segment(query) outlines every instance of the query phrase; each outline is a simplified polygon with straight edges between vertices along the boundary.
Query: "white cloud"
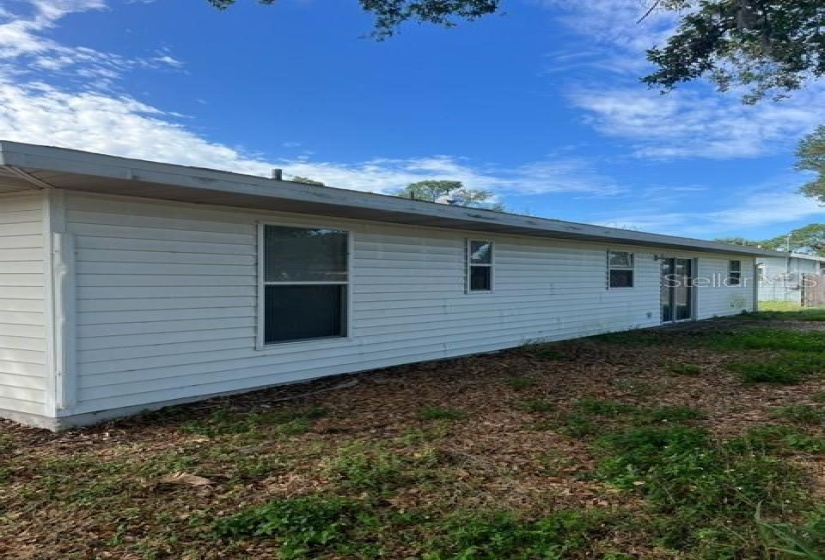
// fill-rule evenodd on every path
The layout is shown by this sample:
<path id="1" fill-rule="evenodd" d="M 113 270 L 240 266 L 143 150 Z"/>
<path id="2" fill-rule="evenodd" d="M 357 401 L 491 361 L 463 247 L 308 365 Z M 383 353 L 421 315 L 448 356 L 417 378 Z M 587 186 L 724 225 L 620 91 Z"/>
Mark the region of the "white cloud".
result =
<path id="1" fill-rule="evenodd" d="M 107 154 L 196 166 L 230 170 L 248 174 L 268 176 L 273 168 L 283 168 L 287 175 L 307 176 L 334 186 L 365 191 L 384 192 L 402 187 L 411 182 L 429 179 L 447 179 L 463 181 L 469 187 L 524 194 L 571 192 L 606 195 L 621 191 L 613 181 L 595 172 L 587 160 L 555 157 L 510 169 L 474 165 L 465 160 L 447 155 L 406 159 L 374 159 L 357 163 L 323 162 L 300 159 L 266 159 L 200 137 L 174 121 L 176 117 L 126 95 L 116 96 L 103 92 L 68 92 L 44 83 L 25 85 L 0 80 L 0 138 L 80 149 Z"/>
<path id="2" fill-rule="evenodd" d="M 821 122 L 821 114 L 816 108 L 825 88 L 813 86 L 808 90 L 800 92 L 790 103 L 768 103 L 754 106 L 741 104 L 738 100 L 692 90 L 679 90 L 666 95 L 629 87 L 605 88 L 579 88 L 568 93 L 571 104 L 588 112 L 587 122 L 604 135 L 631 140 L 633 152 L 638 156 L 658 158 L 699 157 L 718 159 L 753 157 L 785 149 Z"/>
<path id="3" fill-rule="evenodd" d="M 640 213 L 618 214 L 602 220 L 603 226 L 620 224 L 629 228 L 658 233 L 706 238 L 745 235 L 756 239 L 772 237 L 772 234 L 762 234 L 767 229 L 780 226 L 786 230 L 795 227 L 802 221 L 821 222 L 825 217 L 825 209 L 820 203 L 797 192 L 797 187 L 785 177 L 779 177 L 753 189 L 737 190 L 739 201 L 726 209 L 703 212 L 657 212 L 655 207 L 650 207 L 648 212 Z"/>
<path id="4" fill-rule="evenodd" d="M 105 89 L 111 87 L 124 72 L 141 68 L 180 68 L 182 63 L 164 51 L 142 57 L 132 58 L 105 52 L 82 46 L 68 46 L 59 44 L 46 35 L 59 25 L 60 20 L 70 13 L 107 9 L 106 0 L 21 0 L 18 6 L 28 6 L 29 12 L 11 12 L 8 8 L 0 13 L 0 71 L 7 76 L 29 77 L 36 73 L 40 80 L 45 73 L 76 78 L 86 89 Z"/>
<path id="5" fill-rule="evenodd" d="M 604 135 L 630 141 L 631 152 L 637 156 L 668 159 L 693 157 L 723 159 L 751 157 L 780 152 L 821 122 L 821 109 L 825 87 L 815 84 L 782 103 L 765 102 L 756 106 L 745 106 L 740 102 L 741 92 L 732 91 L 721 95 L 705 82 L 686 85 L 664 96 L 640 83 L 639 78 L 651 70 L 644 51 L 656 45 L 662 45 L 674 29 L 677 19 L 673 12 L 654 11 L 643 22 L 637 23 L 653 0 L 596 0 L 585 2 L 574 0 L 539 0 L 540 4 L 556 10 L 558 19 L 582 37 L 582 49 L 577 51 L 582 67 L 599 70 L 598 84 L 585 83 L 581 80 L 566 92 L 571 105 L 585 112 L 585 122 Z M 548 62 L 566 67 L 572 52 L 551 54 Z"/>
<path id="6" fill-rule="evenodd" d="M 69 47 L 53 42 L 47 35 L 67 13 L 107 8 L 103 0 L 25 0 L 32 9 L 31 14 L 11 16 L 0 27 L 0 138 L 79 149 L 108 154 L 268 176 L 274 167 L 283 168 L 288 178 L 292 175 L 307 176 L 334 186 L 365 191 L 386 192 L 424 179 L 447 179 L 463 181 L 468 187 L 527 194 L 570 192 L 605 195 L 618 193 L 620 189 L 613 181 L 597 173 L 589 160 L 557 156 L 509 169 L 477 164 L 449 155 L 402 159 L 372 159 L 355 163 L 311 161 L 306 150 L 299 156 L 286 159 L 268 158 L 205 139 L 179 123 L 179 116 L 142 102 L 130 95 L 113 93 L 112 85 L 128 70 L 144 67 L 180 67 L 183 63 L 164 49 L 145 59 L 133 59 L 80 46 Z M 84 78 L 84 85 L 73 88 L 58 87 L 48 82 L 49 74 L 68 74 Z M 38 81 L 29 81 L 21 75 L 32 70 L 38 70 Z M 284 143 L 290 147 L 300 147 L 298 143 Z"/>

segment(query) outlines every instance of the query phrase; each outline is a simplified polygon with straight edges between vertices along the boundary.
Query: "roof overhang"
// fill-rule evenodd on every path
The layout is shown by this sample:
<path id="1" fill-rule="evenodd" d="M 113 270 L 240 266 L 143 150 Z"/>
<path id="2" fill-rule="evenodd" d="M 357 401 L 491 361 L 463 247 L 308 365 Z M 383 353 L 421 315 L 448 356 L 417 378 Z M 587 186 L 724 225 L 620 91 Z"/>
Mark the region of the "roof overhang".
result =
<path id="1" fill-rule="evenodd" d="M 702 240 L 634 231 L 413 200 L 384 195 L 277 180 L 229 172 L 111 156 L 67 149 L 4 141 L 0 141 L 0 185 L 12 181 L 19 187 L 25 177 L 29 182 L 26 188 L 52 188 L 92 193 L 125 195 L 163 200 L 318 215 L 426 227 L 446 228 L 535 237 L 589 241 L 662 248 L 757 256 L 776 256 L 782 253 Z"/>

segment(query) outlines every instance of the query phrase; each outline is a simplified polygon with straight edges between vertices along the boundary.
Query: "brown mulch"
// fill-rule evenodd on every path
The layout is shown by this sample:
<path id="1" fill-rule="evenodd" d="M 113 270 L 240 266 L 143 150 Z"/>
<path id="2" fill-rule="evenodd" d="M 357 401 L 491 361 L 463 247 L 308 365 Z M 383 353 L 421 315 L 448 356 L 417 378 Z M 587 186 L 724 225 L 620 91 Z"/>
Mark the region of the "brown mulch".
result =
<path id="1" fill-rule="evenodd" d="M 173 410 L 56 434 L 0 421 L 0 480 L 0 559 L 139 558 L 271 558 L 274 551 L 265 544 L 249 544 L 240 549 L 209 549 L 199 529 L 188 529 L 200 514 L 221 515 L 276 497 L 288 497 L 326 491 L 337 483 L 329 473 L 330 461 L 349 445 L 364 441 L 413 457 L 425 451 L 436 452 L 448 478 L 435 484 L 405 486 L 388 499 L 400 511 L 434 508 L 447 512 L 459 509 L 510 509 L 534 516 L 561 508 L 638 507 L 638 499 L 593 480 L 594 458 L 588 443 L 542 424 L 572 410 L 572 403 L 582 398 L 603 399 L 647 407 L 685 405 L 703 410 L 708 418 L 700 422 L 719 438 L 732 437 L 755 425 L 780 422 L 770 414 L 774 407 L 813 402 L 811 396 L 825 391 L 825 379 L 789 386 L 744 385 L 722 366 L 730 356 L 707 349 L 669 344 L 653 347 L 624 347 L 585 339 L 556 344 L 558 359 L 546 358 L 527 348 L 493 354 L 422 363 L 280 387 L 178 407 Z M 112 486 L 111 502 L 66 501 L 66 485 L 88 486 L 96 481 L 75 472 L 57 481 L 42 474 L 56 461 L 93 458 L 103 464 L 140 464 L 177 455 L 200 457 L 187 473 L 169 472 L 158 478 L 124 480 Z M 186 428 L 190 423 L 209 422 L 216 411 L 240 414 L 314 408 L 328 411 L 304 434 L 282 437 L 209 436 Z M 235 455 L 274 461 L 271 471 L 236 479 L 222 473 L 221 461 L 210 459 L 212 450 L 234 446 Z M 792 458 L 810 474 L 813 493 L 825 497 L 825 465 L 820 457 L 802 455 Z M 701 331 L 741 325 L 735 320 L 681 326 L 662 331 L 675 342 Z M 623 549 L 646 558 L 671 557 L 645 543 L 640 535 L 621 535 Z M 430 407 L 467 412 L 465 420 L 435 422 L 420 418 L 422 410 Z M 558 412 L 536 413 L 525 411 L 523 401 L 539 399 L 555 404 Z M 675 375 L 667 367 L 675 362 L 701 365 L 703 373 L 694 376 Z M 789 328 L 825 328 L 811 323 L 793 323 Z M 169 542 L 169 528 L 175 529 L 177 542 Z M 514 379 L 533 380 L 519 387 Z M 4 484 L 2 468 L 11 470 Z M 410 442 L 420 435 L 426 442 Z"/>

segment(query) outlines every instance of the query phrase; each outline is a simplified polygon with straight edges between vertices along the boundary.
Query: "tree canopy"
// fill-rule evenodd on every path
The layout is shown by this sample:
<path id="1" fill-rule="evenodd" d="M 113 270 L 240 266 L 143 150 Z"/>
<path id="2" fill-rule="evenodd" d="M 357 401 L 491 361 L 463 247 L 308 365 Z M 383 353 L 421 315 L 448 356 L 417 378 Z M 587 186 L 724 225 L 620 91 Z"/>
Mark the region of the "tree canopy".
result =
<path id="1" fill-rule="evenodd" d="M 814 132 L 804 138 L 800 143 L 797 150 L 797 161 L 796 168 L 801 171 L 808 171 L 816 174 L 815 178 L 801 187 L 801 192 L 806 195 L 818 199 L 825 203 L 825 126 L 819 126 Z"/>
<path id="2" fill-rule="evenodd" d="M 769 94 L 779 96 L 801 87 L 807 79 L 825 76 L 825 3 L 821 0 L 645 0 L 640 5 L 640 13 L 661 10 L 679 12 L 679 27 L 664 45 L 650 48 L 648 58 L 657 68 L 643 80 L 646 84 L 668 90 L 682 83 L 703 77 L 715 82 L 723 91 L 740 85 L 750 89 L 744 100 L 754 102 Z M 401 24 L 409 20 L 452 27 L 460 20 L 474 20 L 500 11 L 502 0 L 357 0 L 362 8 L 376 18 L 372 37 L 383 39 L 393 35 Z M 226 9 L 240 0 L 205 0 L 219 9 Z M 263 4 L 274 4 L 277 0 L 257 0 Z"/>
<path id="3" fill-rule="evenodd" d="M 494 193 L 481 189 L 466 188 L 461 181 L 449 180 L 426 180 L 409 184 L 404 188 L 392 193 L 399 197 L 432 202 L 440 202 L 460 206 L 468 206 L 500 211 L 504 211 L 504 206 L 499 203 L 494 202 Z"/>
<path id="4" fill-rule="evenodd" d="M 311 185 L 320 186 L 326 186 L 325 183 L 311 178 L 296 175 L 292 177 L 291 181 L 294 182 Z"/>
<path id="5" fill-rule="evenodd" d="M 739 237 L 715 239 L 719 242 L 756 247 L 772 250 L 782 250 L 821 256 L 825 256 L 825 224 L 811 224 L 792 230 L 788 233 L 764 240 L 750 240 Z"/>
<path id="6" fill-rule="evenodd" d="M 825 4 L 820 0 L 655 0 L 653 6 L 671 10 L 684 10 L 677 29 L 664 46 L 648 50 L 648 58 L 658 68 L 642 80 L 648 84 L 670 90 L 680 83 L 704 77 L 714 82 L 723 91 L 740 85 L 750 89 L 743 100 L 754 103 L 767 95 L 779 97 L 799 88 L 809 79 L 825 76 Z"/>
<path id="7" fill-rule="evenodd" d="M 373 32 L 374 38 L 383 39 L 394 34 L 399 25 L 409 20 L 441 25 L 450 27 L 455 25 L 457 19 L 472 20 L 498 11 L 500 0 L 358 0 L 362 9 L 374 15 L 375 19 L 375 26 Z M 239 0 L 206 0 L 211 4 L 220 9 L 226 9 Z M 263 4 L 274 4 L 277 0 L 257 0 Z"/>

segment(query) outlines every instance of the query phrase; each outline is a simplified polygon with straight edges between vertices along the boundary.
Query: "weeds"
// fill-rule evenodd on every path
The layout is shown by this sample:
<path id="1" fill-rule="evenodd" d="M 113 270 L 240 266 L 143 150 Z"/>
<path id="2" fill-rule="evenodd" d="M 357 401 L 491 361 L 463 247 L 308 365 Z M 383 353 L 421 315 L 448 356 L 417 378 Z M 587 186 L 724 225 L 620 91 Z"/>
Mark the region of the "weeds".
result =
<path id="1" fill-rule="evenodd" d="M 236 539 L 246 537 L 274 537 L 280 542 L 278 557 L 284 560 L 297 560 L 312 557 L 321 550 L 340 550 L 351 541 L 358 524 L 366 523 L 370 515 L 362 503 L 336 496 L 311 496 L 272 501 L 217 521 L 214 526 L 214 534 L 221 538 Z"/>
<path id="2" fill-rule="evenodd" d="M 730 370 L 739 374 L 741 380 L 745 383 L 796 384 L 801 382 L 810 374 L 812 369 L 809 360 L 803 358 L 797 361 L 785 357 L 760 361 L 746 360 L 739 360 L 728 362 L 725 366 Z"/>
<path id="3" fill-rule="evenodd" d="M 786 419 L 796 423 L 818 425 L 825 423 L 825 408 L 820 406 L 816 406 L 801 404 L 796 404 L 774 409 L 773 413 L 776 417 Z"/>
<path id="4" fill-rule="evenodd" d="M 427 560 L 502 560 L 527 560 L 538 558 L 550 560 L 567 558 L 570 553 L 591 548 L 594 543 L 610 529 L 610 516 L 602 511 L 561 510 L 550 516 L 532 521 L 520 519 L 510 512 L 468 513 L 456 515 L 444 521 L 444 532 L 429 544 L 431 551 L 422 557 Z"/>
<path id="5" fill-rule="evenodd" d="M 668 371 L 675 374 L 679 375 L 688 376 L 696 376 L 702 374 L 703 370 L 702 366 L 697 364 L 683 363 L 675 363 L 667 366 Z"/>
<path id="6" fill-rule="evenodd" d="M 817 353 L 825 351 L 825 333 L 813 331 L 809 332 L 786 329 L 762 328 L 750 328 L 716 333 L 711 337 L 707 337 L 705 344 L 717 350 L 727 351 L 732 350 L 770 350 L 788 352 Z"/>
<path id="7" fill-rule="evenodd" d="M 437 407 L 426 407 L 419 413 L 419 417 L 423 420 L 462 420 L 468 418 L 468 413 L 462 410 Z"/>
<path id="8" fill-rule="evenodd" d="M 755 508 L 760 504 L 767 511 L 778 513 L 804 504 L 805 498 L 796 485 L 802 474 L 784 460 L 762 453 L 746 452 L 742 447 L 712 441 L 705 429 L 683 426 L 634 428 L 600 437 L 595 444 L 601 456 L 598 472 L 602 479 L 620 488 L 637 492 L 646 498 L 654 512 L 667 515 L 672 521 L 659 528 L 664 543 L 671 547 L 687 549 L 701 547 L 719 550 L 731 548 L 732 527 L 736 526 L 738 531 L 753 531 L 751 520 Z M 730 525 L 719 524 L 723 518 Z"/>
<path id="9" fill-rule="evenodd" d="M 538 384 L 537 380 L 531 378 L 523 377 L 517 377 L 515 378 L 511 378 L 506 381 L 506 383 L 512 390 L 521 391 L 533 387 Z"/>
<path id="10" fill-rule="evenodd" d="M 557 410 L 557 406 L 554 402 L 542 399 L 528 399 L 520 402 L 518 407 L 527 412 L 536 413 L 549 413 Z"/>
<path id="11" fill-rule="evenodd" d="M 304 433 L 310 429 L 313 421 L 326 416 L 327 412 L 322 407 L 272 412 L 234 412 L 225 408 L 219 409 L 206 418 L 187 422 L 183 424 L 182 428 L 184 432 L 213 437 L 235 434 L 271 431 L 281 435 L 298 435 Z"/>

